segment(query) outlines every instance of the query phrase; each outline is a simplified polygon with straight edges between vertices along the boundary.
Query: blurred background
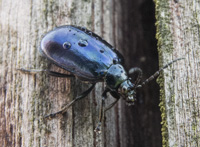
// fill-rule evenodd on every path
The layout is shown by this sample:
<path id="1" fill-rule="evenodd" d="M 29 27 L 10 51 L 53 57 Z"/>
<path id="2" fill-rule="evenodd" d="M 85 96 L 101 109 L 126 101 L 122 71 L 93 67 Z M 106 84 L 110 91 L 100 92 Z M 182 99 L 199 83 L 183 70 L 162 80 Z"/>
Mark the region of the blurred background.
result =
<path id="1" fill-rule="evenodd" d="M 156 71 L 158 70 L 158 59 L 157 42 L 155 37 L 156 33 L 155 22 L 155 6 L 153 0 L 127 0 L 125 1 L 121 1 L 122 10 L 121 23 L 118 23 L 122 29 L 122 38 L 120 38 L 119 49 L 123 54 L 125 58 L 125 64 L 128 69 L 132 67 L 140 67 L 143 71 L 143 81 L 150 76 Z M 124 129 L 128 132 L 126 138 L 128 143 L 127 146 L 130 146 L 134 144 L 134 146 L 141 147 L 162 146 L 161 129 L 161 115 L 159 105 L 159 87 L 155 80 L 152 81 L 143 87 L 143 88 L 138 90 L 137 95 L 138 100 L 136 105 L 132 107 L 124 106 L 123 115 L 124 119 L 123 123 L 127 123 L 126 124 Z"/>

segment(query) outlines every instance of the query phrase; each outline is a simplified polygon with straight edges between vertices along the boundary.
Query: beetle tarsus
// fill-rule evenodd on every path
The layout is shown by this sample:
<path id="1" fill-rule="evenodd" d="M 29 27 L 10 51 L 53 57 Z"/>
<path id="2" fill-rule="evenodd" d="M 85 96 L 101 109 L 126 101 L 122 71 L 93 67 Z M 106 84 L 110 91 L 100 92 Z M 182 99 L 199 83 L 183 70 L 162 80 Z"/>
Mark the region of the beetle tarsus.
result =
<path id="1" fill-rule="evenodd" d="M 24 73 L 29 74 L 36 74 L 37 72 L 41 72 L 41 70 L 32 70 L 21 68 L 17 68 L 19 69 L 15 69 L 17 70 Z"/>
<path id="2" fill-rule="evenodd" d="M 45 115 L 44 118 L 54 118 L 55 117 L 57 113 L 55 114 L 56 113 L 51 113 L 53 114 Z"/>
<path id="3" fill-rule="evenodd" d="M 101 133 L 101 123 L 100 121 L 94 131 L 95 132 L 99 134 Z"/>

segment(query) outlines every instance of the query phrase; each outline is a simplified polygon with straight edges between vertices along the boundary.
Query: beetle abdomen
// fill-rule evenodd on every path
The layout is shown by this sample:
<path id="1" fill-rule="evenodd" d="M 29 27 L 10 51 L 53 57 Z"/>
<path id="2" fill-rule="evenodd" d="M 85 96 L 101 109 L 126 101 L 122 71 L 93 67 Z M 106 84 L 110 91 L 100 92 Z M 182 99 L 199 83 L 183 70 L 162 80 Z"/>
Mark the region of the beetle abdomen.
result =
<path id="1" fill-rule="evenodd" d="M 112 46 L 105 41 L 104 41 L 97 35 L 91 32 L 84 28 L 71 26 L 61 26 L 47 33 L 44 37 L 41 42 L 41 46 L 40 50 L 43 54 L 48 59 L 53 62 L 57 65 L 72 73 L 83 80 L 90 81 L 101 80 L 104 74 L 107 70 L 112 64 L 121 63 L 122 61 L 122 56 L 116 51 L 112 50 Z"/>

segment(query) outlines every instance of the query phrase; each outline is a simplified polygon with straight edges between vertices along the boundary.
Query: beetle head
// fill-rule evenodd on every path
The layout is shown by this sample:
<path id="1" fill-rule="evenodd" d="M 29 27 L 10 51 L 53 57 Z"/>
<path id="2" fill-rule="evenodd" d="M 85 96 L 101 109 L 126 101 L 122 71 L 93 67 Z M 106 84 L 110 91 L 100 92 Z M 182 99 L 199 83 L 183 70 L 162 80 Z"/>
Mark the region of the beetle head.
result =
<path id="1" fill-rule="evenodd" d="M 134 104 L 134 103 L 136 99 L 136 93 L 133 85 L 130 80 L 125 80 L 127 81 L 122 82 L 119 88 L 119 91 L 118 91 L 129 105 Z"/>
<path id="2" fill-rule="evenodd" d="M 122 65 L 118 64 L 113 64 L 108 70 L 106 74 L 105 79 L 107 87 L 108 87 L 112 90 L 117 91 L 120 96 L 122 96 L 129 105 L 134 103 L 135 99 L 135 88 L 134 84 L 132 84 L 126 73 L 126 72 Z"/>

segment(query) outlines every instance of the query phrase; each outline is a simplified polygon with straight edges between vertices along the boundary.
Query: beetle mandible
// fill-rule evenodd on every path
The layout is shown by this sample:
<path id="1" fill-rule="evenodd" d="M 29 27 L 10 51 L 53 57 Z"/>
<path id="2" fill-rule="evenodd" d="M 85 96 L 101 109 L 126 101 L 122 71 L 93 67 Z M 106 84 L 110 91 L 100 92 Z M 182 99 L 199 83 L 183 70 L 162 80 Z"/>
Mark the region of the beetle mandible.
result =
<path id="1" fill-rule="evenodd" d="M 141 87 L 158 76 L 160 72 L 174 62 L 183 58 L 176 59 L 172 61 L 158 71 L 149 78 L 139 85 L 142 75 L 142 70 L 136 67 L 131 69 L 129 73 L 133 73 L 137 75 L 136 81 L 132 82 L 123 66 L 124 62 L 123 56 L 107 42 L 97 35 L 83 27 L 79 27 L 70 25 L 64 25 L 56 28 L 46 34 L 43 38 L 41 42 L 39 50 L 42 54 L 46 58 L 58 66 L 72 73 L 68 75 L 46 70 L 39 70 L 35 71 L 20 69 L 25 72 L 33 72 L 44 71 L 53 76 L 66 77 L 77 77 L 82 81 L 86 81 L 92 84 L 92 86 L 59 111 L 45 116 L 46 117 L 53 117 L 58 114 L 62 114 L 67 111 L 67 109 L 77 101 L 87 96 L 92 90 L 97 82 L 105 82 L 106 86 L 104 91 L 102 94 L 102 100 L 101 105 L 98 125 L 95 130 L 100 132 L 100 128 L 105 111 L 106 111 L 116 104 L 120 97 L 124 98 L 128 104 L 133 104 L 136 99 L 136 89 Z M 108 92 L 117 100 L 111 104 L 105 109 L 105 101 Z"/>

